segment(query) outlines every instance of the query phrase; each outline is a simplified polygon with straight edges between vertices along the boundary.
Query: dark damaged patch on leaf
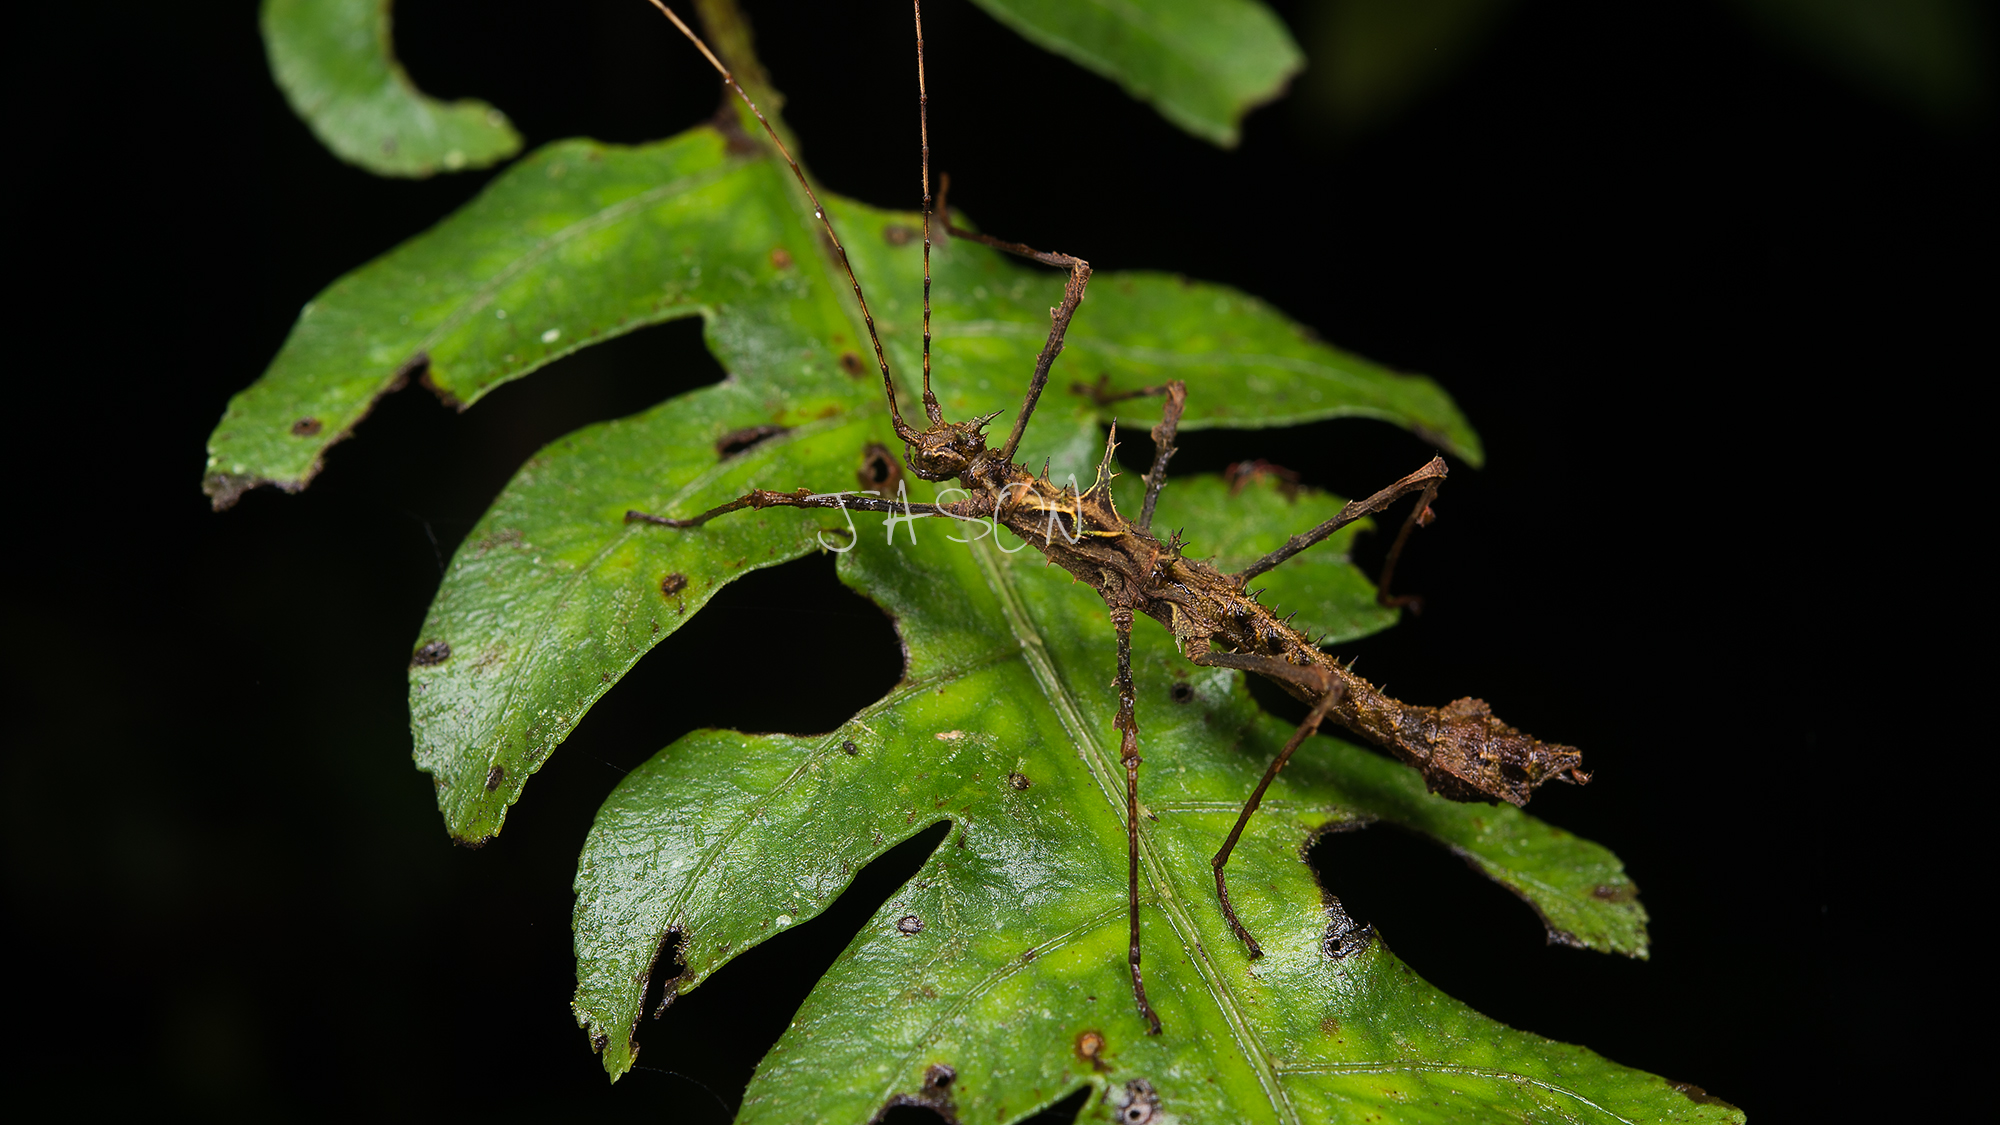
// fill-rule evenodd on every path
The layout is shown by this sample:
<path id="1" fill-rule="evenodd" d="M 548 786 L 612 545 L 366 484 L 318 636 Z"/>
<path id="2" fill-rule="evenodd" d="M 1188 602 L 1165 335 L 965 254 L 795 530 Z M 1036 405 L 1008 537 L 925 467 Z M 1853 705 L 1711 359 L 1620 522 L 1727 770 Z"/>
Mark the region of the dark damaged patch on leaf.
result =
<path id="1" fill-rule="evenodd" d="M 496 764 L 489 769 L 485 781 L 485 790 L 490 793 L 496 790 L 504 779 L 505 771 L 503 766 Z"/>
<path id="2" fill-rule="evenodd" d="M 927 1068 L 921 1089 L 915 1094 L 895 1094 L 870 1119 L 870 1125 L 876 1125 L 894 1108 L 905 1106 L 929 1109 L 953 1125 L 958 1125 L 959 1121 L 951 1095 L 951 1088 L 956 1078 L 955 1068 L 946 1063 L 934 1063 Z"/>
<path id="3" fill-rule="evenodd" d="M 844 740 L 842 744 L 842 748 L 845 753 L 850 756 L 857 756 L 859 753 L 859 749 L 856 743 L 851 740 Z"/>
<path id="4" fill-rule="evenodd" d="M 1711 1105 L 1725 1108 L 1734 1111 L 1740 1111 L 1737 1107 L 1723 1099 L 1707 1093 L 1704 1089 L 1691 1083 L 1675 1082 L 1670 1084 L 1672 1088 L 1682 1093 L 1691 1101 L 1700 1105 Z"/>
<path id="5" fill-rule="evenodd" d="M 863 491 L 873 491 L 884 497 L 894 496 L 902 479 L 902 465 L 887 446 L 879 442 L 869 442 L 864 449 L 860 465 L 857 471 L 857 479 Z"/>
<path id="6" fill-rule="evenodd" d="M 914 935 L 922 932 L 924 928 L 924 923 L 921 918 L 911 913 L 900 918 L 896 924 L 899 931 L 905 934 Z"/>
<path id="7" fill-rule="evenodd" d="M 1176 704 L 1185 704 L 1193 700 L 1195 694 L 1192 685 L 1183 681 L 1173 685 L 1169 692 L 1170 697 Z"/>
<path id="8" fill-rule="evenodd" d="M 447 642 L 440 640 L 430 640 L 417 649 L 413 655 L 410 663 L 412 667 L 427 667 L 441 664 L 451 656 L 451 647 Z"/>
<path id="9" fill-rule="evenodd" d="M 865 372 L 860 356 L 856 352 L 848 351 L 840 354 L 837 361 L 840 368 L 849 375 L 857 378 L 862 376 Z"/>
<path id="10" fill-rule="evenodd" d="M 294 436 L 305 437 L 314 436 L 321 432 L 323 425 L 319 418 L 308 416 L 299 419 L 292 424 L 290 431 Z"/>
<path id="11" fill-rule="evenodd" d="M 654 1019 L 660 1018 L 677 999 L 686 971 L 684 956 L 685 936 L 680 927 L 670 927 L 663 935 L 638 983 L 642 1002 L 634 1013 L 627 1039 L 632 1056 L 636 1057 L 640 1047 L 637 1038 L 639 1024 L 650 1007 Z M 601 1031 L 592 1041 L 596 1043 L 609 1038 Z M 658 991 L 654 990 L 654 980 L 660 981 Z M 651 1000 L 655 996 L 659 997 L 656 1003 Z"/>
<path id="12" fill-rule="evenodd" d="M 787 432 L 791 427 L 774 424 L 763 424 L 730 431 L 716 440 L 715 447 L 718 458 L 728 458 L 739 454 L 771 438 Z"/>
<path id="13" fill-rule="evenodd" d="M 1633 901 L 1639 892 L 1636 884 L 1629 881 L 1621 884 L 1599 884 L 1592 889 L 1592 897 L 1602 901 L 1618 903 Z"/>
<path id="14" fill-rule="evenodd" d="M 1371 925 L 1358 925 L 1346 912 L 1339 900 L 1329 895 L 1324 907 L 1328 923 L 1322 939 L 1322 951 L 1328 958 L 1338 961 L 1365 950 L 1374 940 L 1374 932 Z"/>
<path id="15" fill-rule="evenodd" d="M 688 577 L 684 574 L 676 572 L 666 575 L 663 579 L 660 586 L 662 594 L 670 597 L 678 594 L 685 590 L 688 584 Z"/>
<path id="16" fill-rule="evenodd" d="M 773 267 L 782 270 L 792 269 L 794 260 L 788 251 L 782 247 L 774 247 L 770 254 L 770 260 Z"/>
<path id="17" fill-rule="evenodd" d="M 1012 771 L 1008 776 L 1007 781 L 1010 787 L 1018 791 L 1023 791 L 1029 788 L 1032 783 L 1026 775 L 1018 771 Z"/>
<path id="18" fill-rule="evenodd" d="M 1124 1125 L 1149 1125 L 1160 1118 L 1160 1098 L 1150 1082 L 1143 1078 L 1135 1078 L 1126 1083 L 1123 1089 L 1123 1101 L 1114 1100 L 1114 1120 Z"/>

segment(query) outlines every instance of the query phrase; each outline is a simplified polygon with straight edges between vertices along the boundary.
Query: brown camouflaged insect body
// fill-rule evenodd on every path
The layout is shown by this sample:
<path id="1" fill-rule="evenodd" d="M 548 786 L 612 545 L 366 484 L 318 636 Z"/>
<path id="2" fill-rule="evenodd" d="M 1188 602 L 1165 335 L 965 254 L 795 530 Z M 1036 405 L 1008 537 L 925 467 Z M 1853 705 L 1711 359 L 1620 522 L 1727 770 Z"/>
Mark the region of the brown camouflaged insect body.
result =
<path id="1" fill-rule="evenodd" d="M 1523 806 L 1538 786 L 1553 779 L 1582 780 L 1580 752 L 1573 747 L 1542 742 L 1497 719 L 1483 700 L 1464 698 L 1441 707 L 1414 706 L 1392 698 L 1352 672 L 1244 590 L 1244 582 L 1186 554 L 1177 538 L 1165 543 L 1118 512 L 1110 490 L 1109 454 L 1092 487 L 1078 493 L 1018 465 L 994 466 L 980 436 L 960 431 L 951 435 L 952 461 L 965 457 L 960 481 L 976 494 L 965 503 L 940 506 L 945 514 L 975 518 L 989 515 L 1096 592 L 1114 609 L 1124 607 L 1160 622 L 1193 660 L 1210 651 L 1271 657 L 1295 667 L 1319 669 L 1341 688 L 1341 699 L 1329 716 L 1421 772 L 1430 790 L 1457 801 L 1501 800 Z M 1294 680 L 1270 677 L 1293 696 L 1311 705 L 1319 694 Z M 1411 477 L 1442 478 L 1445 464 L 1437 459 Z M 911 447 L 913 467 L 922 463 L 923 443 Z"/>

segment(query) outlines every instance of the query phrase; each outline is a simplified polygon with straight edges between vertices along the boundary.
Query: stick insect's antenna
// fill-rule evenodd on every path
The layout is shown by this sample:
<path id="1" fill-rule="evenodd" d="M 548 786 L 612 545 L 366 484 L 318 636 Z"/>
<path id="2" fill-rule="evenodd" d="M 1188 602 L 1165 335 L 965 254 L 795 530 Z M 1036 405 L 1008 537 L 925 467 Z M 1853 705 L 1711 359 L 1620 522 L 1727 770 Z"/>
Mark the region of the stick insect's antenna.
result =
<path id="1" fill-rule="evenodd" d="M 882 377 L 894 428 L 899 438 L 907 443 L 916 441 L 919 434 L 902 419 L 896 401 L 896 390 L 876 328 L 847 254 L 824 209 L 795 159 L 763 114 L 708 45 L 661 0 L 650 0 L 699 51 L 721 76 L 724 83 L 750 110 L 788 164 L 793 174 L 813 205 L 815 216 L 821 223 L 839 257 L 861 309 Z M 936 421 L 936 403 L 929 393 L 926 377 L 926 406 Z M 926 322 L 926 345 L 929 340 Z M 926 372 L 929 366 L 926 350 Z"/>
<path id="2" fill-rule="evenodd" d="M 935 426 L 943 421 L 942 411 L 931 385 L 931 232 L 932 204 L 927 121 L 927 92 L 925 76 L 923 31 L 920 0 L 913 0 L 915 19 L 920 116 L 921 157 L 923 185 L 923 271 L 922 398 L 928 419 Z"/>

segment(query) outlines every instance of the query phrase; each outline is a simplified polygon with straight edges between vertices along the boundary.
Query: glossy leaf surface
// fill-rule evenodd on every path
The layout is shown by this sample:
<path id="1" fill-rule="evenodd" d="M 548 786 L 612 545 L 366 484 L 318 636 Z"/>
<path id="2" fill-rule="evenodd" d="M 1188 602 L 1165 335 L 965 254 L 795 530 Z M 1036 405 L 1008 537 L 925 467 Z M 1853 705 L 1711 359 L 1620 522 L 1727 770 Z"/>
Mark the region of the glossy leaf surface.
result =
<path id="1" fill-rule="evenodd" d="M 1226 148 L 1239 140 L 1241 119 L 1253 107 L 1276 98 L 1304 63 L 1304 56 L 1281 20 L 1258 0 L 1150 0 L 1144 4 L 1116 0 L 975 0 L 981 8 L 1031 41 L 1123 86 L 1131 95 L 1154 106 L 1162 116 L 1184 131 Z"/>
<path id="2" fill-rule="evenodd" d="M 446 102 L 422 94 L 394 56 L 391 32 L 391 0 L 264 0 L 261 28 L 273 76 L 292 107 L 324 145 L 342 159 L 382 176 L 417 177 L 489 166 L 518 153 L 522 140 L 502 112 L 473 98 Z"/>
<path id="3" fill-rule="evenodd" d="M 580 345 L 672 317 L 700 314 L 730 380 L 639 415 L 565 437 L 529 461 L 457 552 L 420 640 L 452 653 L 412 667 L 412 701 L 418 760 L 437 777 L 451 831 L 470 841 L 493 835 L 523 783 L 588 708 L 641 654 L 732 577 L 812 549 L 811 526 L 770 512 L 720 525 L 711 539 L 670 544 L 622 525 L 628 507 L 685 516 L 759 486 L 852 489 L 867 440 L 891 441 L 858 319 L 819 243 L 801 223 L 780 165 L 731 153 L 722 134 L 707 128 L 639 149 L 564 141 L 521 161 L 454 217 L 336 283 L 310 306 L 264 379 L 235 398 L 211 442 L 210 494 L 223 503 L 259 479 L 302 487 L 328 445 L 425 356 L 428 383 L 466 403 Z M 1163 275 L 1106 273 L 1097 279 L 1055 378 L 1131 389 L 1179 376 L 1191 387 L 1187 425 L 1255 425 L 1352 415 L 1380 417 L 1447 440 L 1447 448 L 1476 457 L 1478 441 L 1448 398 L 1428 379 L 1399 375 L 1322 344 L 1252 297 Z M 1055 273 L 1014 265 L 975 243 L 953 242 L 936 251 L 937 384 L 953 417 L 1015 406 L 1061 288 Z M 921 252 L 912 218 L 831 200 L 897 370 L 918 369 Z M 1024 452 L 1086 477 L 1099 449 L 1099 422 L 1157 401 L 1146 398 L 1100 406 L 1093 395 L 1055 392 L 1045 397 Z M 718 438 L 760 425 L 791 428 L 724 462 L 715 450 Z M 684 583 L 668 605 L 660 584 L 677 573 Z"/>
<path id="4" fill-rule="evenodd" d="M 1313 833 L 1385 818 L 1437 837 L 1583 933 L 1643 938 L 1643 915 L 1614 856 L 1510 808 L 1455 804 L 1427 795 L 1413 771 L 1330 737 L 1313 738 L 1278 781 L 1231 864 L 1239 907 L 1269 953 L 1252 963 L 1216 909 L 1208 859 L 1287 728 L 1258 711 L 1236 673 L 1194 668 L 1150 621 L 1134 631 L 1143 766 L 1144 953 L 1164 1035 L 1145 1036 L 1125 972 L 1123 772 L 1116 759 L 1113 634 L 1102 601 L 1034 555 L 953 542 L 954 526 L 926 523 L 885 545 L 880 517 L 864 517 L 841 577 L 894 614 L 910 656 L 905 682 L 840 730 L 816 739 L 698 731 L 630 775 L 606 803 L 585 847 L 578 876 L 579 1011 L 615 1076 L 629 1067 L 651 968 L 682 961 L 676 993 L 694 987 L 742 949 L 822 911 L 867 861 L 940 820 L 953 824 L 944 843 L 858 934 L 758 1069 L 739 1121 L 864 1121 L 892 1099 L 948 1099 L 959 1120 L 1013 1121 L 1090 1083 L 1116 1106 L 1134 1078 L 1150 1082 L 1169 1121 L 1736 1120 L 1722 1107 L 1697 1105 L 1665 1081 L 1491 1022 L 1434 991 L 1325 895 L 1300 857 Z M 926 1078 L 942 1063 L 958 1076 L 946 1090 Z"/>

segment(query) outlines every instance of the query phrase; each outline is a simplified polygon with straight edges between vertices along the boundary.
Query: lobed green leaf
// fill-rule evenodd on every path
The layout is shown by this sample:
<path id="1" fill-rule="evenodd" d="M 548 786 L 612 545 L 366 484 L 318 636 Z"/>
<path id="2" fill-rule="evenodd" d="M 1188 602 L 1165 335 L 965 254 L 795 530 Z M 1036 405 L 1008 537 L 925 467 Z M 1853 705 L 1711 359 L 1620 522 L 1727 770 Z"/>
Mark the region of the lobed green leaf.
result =
<path id="1" fill-rule="evenodd" d="M 411 668 L 417 761 L 437 778 L 450 830 L 468 841 L 493 835 L 522 785 L 605 689 L 724 582 L 812 549 L 820 523 L 775 511 L 718 526 L 715 551 L 639 537 L 619 521 L 628 507 L 686 516 L 756 487 L 850 489 L 870 440 L 893 446 L 856 309 L 776 162 L 732 153 L 724 135 L 704 126 L 667 142 L 630 148 L 569 140 L 528 156 L 440 225 L 336 282 L 309 306 L 265 377 L 234 398 L 212 438 L 207 490 L 221 507 L 258 482 L 303 488 L 328 447 L 412 372 L 462 404 L 587 344 L 670 318 L 700 314 L 730 380 L 641 414 L 571 435 L 531 458 L 456 553 L 420 640 L 433 654 Z M 1434 383 L 1352 360 L 1241 293 L 1158 275 L 1106 273 L 1086 303 L 1093 323 L 1055 369 L 1059 387 L 1083 372 L 1140 387 L 1168 372 L 1190 383 L 1190 426 L 1238 421 L 1230 404 L 1252 387 L 1292 421 L 1361 414 L 1455 435 L 1452 448 L 1477 452 L 1470 428 Z M 974 242 L 947 242 L 936 249 L 937 386 L 953 417 L 1015 407 L 1062 285 L 1057 274 L 1015 265 Z M 919 369 L 921 254 L 915 219 L 830 198 L 896 370 Z M 1087 476 L 1111 410 L 1090 394 L 1045 395 L 1026 452 L 1050 457 L 1057 473 Z M 762 426 L 788 431 L 722 464 L 715 444 L 724 434 Z M 685 583 L 664 611 L 660 584 L 677 573 Z"/>
<path id="2" fill-rule="evenodd" d="M 1117 1105 L 1135 1078 L 1150 1083 L 1170 1121 L 1460 1120 L 1489 1114 L 1591 1121 L 1740 1121 L 1725 1107 L 1698 1104 L 1662 1080 L 1487 1020 L 1421 982 L 1373 932 L 1354 924 L 1301 860 L 1314 833 L 1386 819 L 1441 837 L 1535 897 L 1574 900 L 1603 927 L 1626 905 L 1590 896 L 1590 880 L 1623 877 L 1610 854 L 1513 810 L 1456 805 L 1424 793 L 1419 778 L 1393 761 L 1330 738 L 1314 737 L 1275 784 L 1230 867 L 1239 908 L 1268 951 L 1252 962 L 1221 920 L 1208 863 L 1251 785 L 1290 732 L 1256 708 L 1237 673 L 1193 667 L 1150 622 L 1134 631 L 1142 769 L 1145 960 L 1164 1035 L 1146 1036 L 1125 971 L 1123 779 L 1114 728 L 1113 635 L 1101 600 L 1027 552 L 1009 557 L 988 540 L 962 545 L 935 523 L 891 545 L 870 525 L 840 562 L 841 577 L 893 613 L 910 658 L 904 682 L 841 729 L 817 739 L 698 731 L 628 776 L 602 809 L 585 846 L 577 877 L 578 1013 L 615 1077 L 634 1062 L 651 977 L 684 966 L 665 994 L 683 994 L 751 945 L 823 911 L 868 861 L 940 820 L 952 824 L 945 842 L 863 928 L 799 1011 L 752 1081 L 739 1121 L 865 1121 L 897 1099 L 949 1105 L 961 1120 L 1016 1121 L 1088 1084 L 1096 1103 Z M 933 1078 L 940 1063 L 958 1076 L 942 1090 Z"/>
<path id="3" fill-rule="evenodd" d="M 1281 20 L 1258 0 L 1155 0 L 1142 4 L 1111 0 L 974 0 L 982 9 L 1032 42 L 1113 81 L 1184 131 L 1223 147 L 1232 147 L 1239 141 L 1241 119 L 1251 108 L 1276 98 L 1304 63 L 1304 56 Z"/>
<path id="4" fill-rule="evenodd" d="M 896 451 L 846 283 L 783 168 L 737 137 L 706 127 L 636 149 L 569 141 L 533 153 L 439 226 L 338 281 L 312 303 L 266 375 L 236 399 L 212 439 L 208 487 L 219 507 L 258 482 L 303 488 L 327 447 L 412 373 L 463 405 L 577 347 L 674 316 L 699 315 L 729 378 L 630 417 L 579 430 L 530 458 L 455 554 L 411 660 L 412 735 L 452 834 L 473 843 L 495 835 L 533 772 L 616 679 L 737 575 L 818 549 L 843 549 L 842 576 L 896 615 L 911 660 L 898 690 L 825 739 L 693 734 L 629 777 L 599 814 L 578 873 L 579 1012 L 615 1076 L 631 1065 L 639 1003 L 671 937 L 689 989 L 747 946 L 824 908 L 864 862 L 941 819 L 953 835 L 843 955 L 761 1068 L 744 1119 L 867 1119 L 890 1099 L 950 1099 L 964 1119 L 1015 1120 L 1087 1083 L 1113 1105 L 1144 1077 L 1179 1120 L 1423 1119 L 1463 1111 L 1592 1119 L 1733 1120 L 1654 1078 L 1489 1022 L 1417 981 L 1370 932 L 1353 927 L 1298 859 L 1312 833 L 1387 819 L 1432 836 L 1529 900 L 1561 941 L 1644 955 L 1644 915 L 1615 856 L 1513 810 L 1448 804 L 1396 762 L 1317 737 L 1280 779 L 1235 859 L 1241 909 L 1273 954 L 1251 965 L 1220 924 L 1206 862 L 1285 730 L 1259 713 L 1234 673 L 1195 669 L 1149 624 L 1135 638 L 1145 769 L 1146 950 L 1167 1037 L 1142 1037 L 1124 976 L 1122 780 L 1111 731 L 1111 633 L 1102 603 L 1009 537 L 966 544 L 968 525 L 929 522 L 890 547 L 879 518 L 778 510 L 739 513 L 690 532 L 622 522 L 628 507 L 685 517 L 756 487 L 851 489 L 877 443 Z M 1160 274 L 1099 274 L 1022 451 L 1086 479 L 1114 413 L 1151 424 L 1159 399 L 1108 397 L 1180 377 L 1189 383 L 1188 425 L 1260 426 L 1356 415 L 1389 419 L 1476 463 L 1478 439 L 1442 390 L 1330 348 L 1267 306 L 1233 291 Z M 951 417 L 1016 407 L 1062 281 L 968 242 L 942 242 L 936 254 L 936 385 Z M 1187 526 L 1192 550 L 1245 561 L 1334 510 L 1337 498 L 1192 477 L 1168 488 L 1159 523 Z M 921 257 L 915 218 L 829 198 L 895 369 L 918 370 Z M 1342 553 L 1353 531 L 1273 575 L 1276 596 L 1338 639 L 1393 621 Z M 959 1084 L 922 1086 L 933 1062 L 958 1067 Z"/>
<path id="5" fill-rule="evenodd" d="M 503 113 L 483 102 L 468 98 L 448 103 L 421 94 L 394 56 L 391 33 L 391 0 L 264 0 L 260 23 L 273 76 L 292 107 L 324 145 L 343 160 L 379 175 L 416 178 L 490 166 L 519 152 L 522 140 Z"/>

